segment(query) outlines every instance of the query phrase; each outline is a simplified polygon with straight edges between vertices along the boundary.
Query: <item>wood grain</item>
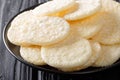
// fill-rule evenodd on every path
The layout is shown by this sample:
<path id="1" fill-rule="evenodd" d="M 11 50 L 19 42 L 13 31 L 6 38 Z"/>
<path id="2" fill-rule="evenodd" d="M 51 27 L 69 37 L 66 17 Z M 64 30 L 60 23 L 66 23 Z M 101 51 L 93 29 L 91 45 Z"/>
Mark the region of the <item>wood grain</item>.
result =
<path id="1" fill-rule="evenodd" d="M 26 66 L 20 62 L 15 59 L 14 57 L 9 54 L 9 53 L 6 49 L 3 43 L 2 37 L 1 35 L 0 38 L 0 80 L 33 80 L 33 79 L 32 75 L 37 74 L 37 71 L 33 71 L 33 69 L 29 68 L 31 67 Z M 46 1 L 44 0 L 0 0 L 0 34 L 2 35 L 2 32 L 4 27 L 13 16 L 24 9 L 39 3 L 44 2 Z M 35 75 L 34 78 L 35 79 L 38 75 Z"/>

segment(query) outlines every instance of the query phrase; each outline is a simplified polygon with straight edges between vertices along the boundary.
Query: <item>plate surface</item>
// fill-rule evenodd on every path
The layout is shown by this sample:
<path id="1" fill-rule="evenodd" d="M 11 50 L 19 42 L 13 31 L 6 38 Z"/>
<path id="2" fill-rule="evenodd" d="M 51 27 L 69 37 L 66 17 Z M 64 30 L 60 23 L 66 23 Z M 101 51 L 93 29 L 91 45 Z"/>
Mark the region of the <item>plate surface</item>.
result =
<path id="1" fill-rule="evenodd" d="M 12 44 L 13 43 L 10 43 L 7 37 L 7 32 L 13 19 L 18 15 L 23 12 L 34 8 L 39 5 L 41 4 L 39 4 L 34 6 L 33 6 L 26 9 L 22 11 L 13 17 L 8 23 L 5 27 L 3 31 L 3 40 L 5 45 L 7 49 L 10 53 L 12 55 L 18 60 L 23 63 L 29 66 L 31 66 L 31 67 L 41 71 L 46 71 L 51 73 L 64 74 L 70 75 L 70 74 L 74 75 L 85 74 L 93 73 L 106 70 L 107 69 L 113 68 L 114 67 L 118 65 L 120 65 L 120 60 L 117 61 L 117 62 L 110 66 L 100 68 L 96 68 L 90 67 L 86 69 L 78 71 L 72 72 L 63 72 L 56 69 L 52 67 L 48 66 L 37 66 L 27 62 L 20 56 L 20 52 L 19 51 L 20 47 Z"/>

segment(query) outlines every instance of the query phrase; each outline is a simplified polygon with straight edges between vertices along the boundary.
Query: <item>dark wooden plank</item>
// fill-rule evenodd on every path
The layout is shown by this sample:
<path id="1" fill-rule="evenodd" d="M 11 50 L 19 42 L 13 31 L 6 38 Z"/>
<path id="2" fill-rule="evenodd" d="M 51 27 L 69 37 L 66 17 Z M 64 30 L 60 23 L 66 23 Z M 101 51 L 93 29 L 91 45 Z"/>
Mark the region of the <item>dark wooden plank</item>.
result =
<path id="1" fill-rule="evenodd" d="M 0 80 L 34 80 L 32 79 L 37 80 L 38 76 L 37 71 L 32 69 L 29 67 L 16 60 L 13 56 L 12 57 L 6 49 L 3 43 L 2 37 L 1 35 L 0 37 Z M 2 35 L 2 32 L 4 27 L 13 16 L 24 9 L 39 3 L 44 2 L 49 0 L 0 0 L 0 34 Z"/>
<path id="2" fill-rule="evenodd" d="M 14 72 L 14 66 L 12 65 L 15 65 L 16 61 L 12 56 L 8 54 L 8 52 L 5 48 L 3 44 L 1 44 L 1 55 L 0 55 L 2 58 L 1 57 L 2 61 L 1 64 L 2 62 L 2 75 L 4 79 L 5 80 L 14 80 L 13 74 L 14 75 L 15 75 Z M 11 5 L 15 5 L 15 2 L 14 4 L 12 0 L 10 3 L 10 0 L 6 1 L 4 0 L 4 3 L 2 3 L 3 7 L 2 6 L 1 17 L 2 15 L 1 19 L 2 17 L 1 22 L 2 23 L 1 26 L 2 30 L 3 28 L 9 19 L 17 12 L 19 11 L 16 11 L 20 9 L 17 9 L 11 6 Z M 1 43 L 4 43 L 2 41 L 1 39 Z M 7 5 L 9 6 L 6 6 Z"/>
<path id="3" fill-rule="evenodd" d="M 30 67 L 26 66 L 18 61 L 12 56 L 9 53 L 6 49 L 3 43 L 2 37 L 1 35 L 0 38 L 0 80 L 32 80 L 32 69 Z M 32 6 L 38 3 L 38 1 L 36 0 L 0 0 L 0 34 L 2 35 L 2 32 L 4 27 L 13 16 L 22 10 L 30 6 Z"/>

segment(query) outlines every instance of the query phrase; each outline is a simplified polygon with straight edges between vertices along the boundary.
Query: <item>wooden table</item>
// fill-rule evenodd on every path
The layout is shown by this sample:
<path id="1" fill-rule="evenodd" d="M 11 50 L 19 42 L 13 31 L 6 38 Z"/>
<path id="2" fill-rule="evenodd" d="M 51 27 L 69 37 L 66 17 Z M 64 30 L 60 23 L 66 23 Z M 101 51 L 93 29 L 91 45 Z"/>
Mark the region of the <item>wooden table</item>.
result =
<path id="1" fill-rule="evenodd" d="M 4 27 L 13 16 L 24 9 L 39 3 L 49 1 L 47 0 L 0 0 L 0 80 L 79 80 L 79 79 L 75 77 L 73 78 L 69 76 L 70 77 L 61 77 L 57 75 L 51 74 L 44 72 L 38 71 L 34 69 L 33 69 L 30 67 L 25 65 L 18 61 L 12 56 L 9 53 L 6 49 L 3 43 L 2 36 L 2 32 Z M 87 75 L 89 76 L 84 76 L 87 77 L 82 79 L 85 80 L 99 80 L 103 79 L 110 80 L 120 80 L 120 66 L 118 67 L 114 67 L 116 68 L 103 72 L 105 73 L 97 73 L 93 75 L 95 76 Z"/>

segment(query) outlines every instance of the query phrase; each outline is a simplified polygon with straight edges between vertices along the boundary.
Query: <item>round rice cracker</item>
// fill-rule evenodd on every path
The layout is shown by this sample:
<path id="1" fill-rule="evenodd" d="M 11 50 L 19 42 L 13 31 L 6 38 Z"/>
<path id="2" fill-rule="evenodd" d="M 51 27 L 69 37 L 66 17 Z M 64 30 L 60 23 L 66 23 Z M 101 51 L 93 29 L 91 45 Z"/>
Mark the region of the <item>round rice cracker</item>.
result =
<path id="1" fill-rule="evenodd" d="M 29 62 L 35 65 L 45 65 L 46 64 L 41 57 L 41 47 L 35 47 L 37 46 L 31 47 L 25 47 L 21 46 L 20 49 L 20 54 L 22 58 L 28 62 Z"/>
<path id="2" fill-rule="evenodd" d="M 90 42 L 92 49 L 92 54 L 90 58 L 86 64 L 85 63 L 81 69 L 84 69 L 90 66 L 99 58 L 101 50 L 101 46 L 98 42 L 90 41 Z"/>
<path id="3" fill-rule="evenodd" d="M 25 11 L 16 16 L 12 22 L 11 25 L 16 26 L 18 26 L 26 23 L 33 20 L 35 17 L 34 15 L 33 17 L 32 10 L 28 10 L 30 11 Z"/>
<path id="4" fill-rule="evenodd" d="M 101 49 L 102 47 L 101 51 L 102 50 L 99 57 L 93 65 L 95 67 L 100 67 L 109 66 L 116 62 L 120 57 L 120 45 L 111 45 L 109 46 L 101 45 Z"/>
<path id="5" fill-rule="evenodd" d="M 85 39 L 81 38 L 75 34 L 71 32 L 71 34 L 64 40 L 56 44 L 48 46 L 42 46 L 41 50 L 41 54 L 44 61 L 49 65 L 61 70 L 65 68 L 75 68 L 80 66 L 86 63 L 90 57 L 92 53 L 91 47 L 89 41 Z"/>
<path id="6" fill-rule="evenodd" d="M 75 20 L 82 19 L 89 16 L 94 14 L 95 13 L 100 10 L 101 6 L 101 4 L 100 0 L 76 0 L 76 4 L 77 2 L 79 6 L 77 10 L 73 12 L 67 14 L 63 17 L 67 20 Z"/>
<path id="7" fill-rule="evenodd" d="M 76 10 L 75 6 L 77 6 L 77 3 L 73 0 L 52 0 L 54 1 L 49 1 L 45 3 L 40 5 L 34 9 L 33 10 L 32 12 L 37 16 L 59 16 L 57 14 L 61 13 L 63 14 L 61 15 L 66 14 L 75 10 Z"/>
<path id="8" fill-rule="evenodd" d="M 105 16 L 103 16 L 103 20 L 104 20 L 103 26 L 100 32 L 93 37 L 93 40 L 95 40 L 101 43 L 102 44 L 107 44 L 105 45 L 114 44 L 120 43 L 120 30 L 119 32 L 120 28 L 120 4 L 114 1 L 110 0 L 101 0 L 102 2 L 102 10 L 100 11 L 104 12 L 103 11 L 107 12 Z"/>
<path id="9" fill-rule="evenodd" d="M 63 68 L 60 70 L 64 71 L 68 71 L 67 72 L 80 70 L 90 67 L 99 57 L 100 56 L 101 48 L 100 44 L 98 42 L 90 41 L 90 42 L 92 49 L 92 55 L 91 56 L 85 64 L 75 68 Z"/>
<path id="10" fill-rule="evenodd" d="M 53 44 L 62 40 L 66 37 L 68 36 L 70 28 L 68 23 L 63 19 L 58 17 L 48 17 L 46 16 L 42 17 L 35 17 L 35 18 L 31 20 L 27 20 L 28 19 L 30 18 L 25 18 L 26 20 L 25 22 L 20 22 L 22 23 L 24 23 L 17 26 L 13 24 L 11 24 L 11 26 L 8 31 L 8 34 L 7 35 L 9 40 L 13 43 L 17 45 L 27 46 L 34 45 L 48 45 Z M 22 18 L 24 19 L 24 17 Z M 19 20 L 18 18 L 17 20 Z M 17 24 L 16 22 L 15 24 Z M 19 37 L 18 35 L 19 33 Z M 14 23 L 14 20 L 13 21 Z"/>
<path id="11" fill-rule="evenodd" d="M 72 22 L 70 20 L 69 24 L 70 22 L 71 29 L 75 30 L 77 33 L 78 31 L 78 33 L 81 37 L 89 39 L 90 38 L 91 38 L 98 33 L 101 29 L 103 25 L 104 24 L 102 24 L 104 20 L 103 19 L 101 16 L 102 16 L 106 13 L 102 12 L 98 12 L 100 13 L 96 13 L 95 15 L 91 16 L 88 18 L 81 20 L 79 20 Z"/>
<path id="12" fill-rule="evenodd" d="M 20 34 L 21 35 L 24 33 L 21 34 L 22 31 L 23 33 L 24 27 L 28 26 L 27 25 L 28 23 L 29 25 L 29 23 L 34 21 L 35 17 L 33 15 L 31 11 L 26 11 L 19 14 L 19 15 L 15 17 L 11 23 L 9 30 L 8 28 L 7 36 L 10 42 L 17 45 L 21 45 L 20 38 L 20 36 L 17 36 Z M 27 26 L 23 26 L 25 25 L 26 25 Z M 25 34 L 25 31 L 24 32 Z"/>

